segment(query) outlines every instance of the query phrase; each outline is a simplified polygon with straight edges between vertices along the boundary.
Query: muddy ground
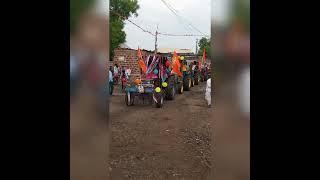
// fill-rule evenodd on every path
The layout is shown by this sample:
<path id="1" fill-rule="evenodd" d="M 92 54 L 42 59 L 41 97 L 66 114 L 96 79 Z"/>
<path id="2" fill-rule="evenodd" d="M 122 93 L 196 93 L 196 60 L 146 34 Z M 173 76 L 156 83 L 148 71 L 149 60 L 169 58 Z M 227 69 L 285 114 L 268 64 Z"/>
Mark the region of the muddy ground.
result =
<path id="1" fill-rule="evenodd" d="M 209 118 L 213 109 L 207 107 L 204 98 L 204 94 L 205 82 L 192 88 L 191 91 L 185 92 L 181 95 L 177 93 L 174 101 L 165 101 L 163 108 L 158 109 L 149 104 L 141 102 L 137 102 L 134 106 L 126 107 L 123 94 L 119 93 L 116 86 L 115 93 L 111 98 L 110 107 L 111 131 L 110 156 L 109 162 L 110 166 L 109 170 L 112 180 L 123 179 L 173 179 L 186 180 L 207 179 L 213 168 L 212 157 L 213 154 L 212 149 L 212 118 Z"/>

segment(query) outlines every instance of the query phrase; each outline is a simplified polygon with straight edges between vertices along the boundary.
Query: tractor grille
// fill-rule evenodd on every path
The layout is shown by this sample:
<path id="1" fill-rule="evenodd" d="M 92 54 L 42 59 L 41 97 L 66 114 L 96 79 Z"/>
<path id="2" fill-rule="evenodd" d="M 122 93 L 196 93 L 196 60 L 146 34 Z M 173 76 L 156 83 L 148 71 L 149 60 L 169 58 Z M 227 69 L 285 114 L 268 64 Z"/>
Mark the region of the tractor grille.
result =
<path id="1" fill-rule="evenodd" d="M 146 88 L 147 87 L 153 88 L 154 87 L 154 83 L 153 80 L 142 80 L 142 86 Z"/>

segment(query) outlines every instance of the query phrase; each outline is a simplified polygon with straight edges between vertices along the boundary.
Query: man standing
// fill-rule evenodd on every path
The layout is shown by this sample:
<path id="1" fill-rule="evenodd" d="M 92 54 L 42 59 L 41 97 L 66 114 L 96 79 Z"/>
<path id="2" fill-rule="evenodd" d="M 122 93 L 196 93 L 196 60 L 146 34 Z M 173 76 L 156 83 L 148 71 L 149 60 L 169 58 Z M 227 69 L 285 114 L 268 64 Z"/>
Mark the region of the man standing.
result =
<path id="1" fill-rule="evenodd" d="M 184 61 L 182 67 L 183 76 L 184 78 L 187 74 L 187 63 L 188 62 Z"/>
<path id="2" fill-rule="evenodd" d="M 127 80 L 131 79 L 130 78 L 131 73 L 131 69 L 128 67 L 125 72 Z"/>
<path id="3" fill-rule="evenodd" d="M 208 81 L 207 79 L 206 87 L 205 98 L 207 102 L 208 107 L 211 107 L 211 77 L 209 77 Z"/>
<path id="4" fill-rule="evenodd" d="M 126 72 L 125 74 L 126 68 L 123 66 L 121 69 L 121 86 L 123 91 L 126 81 Z"/>
<path id="5" fill-rule="evenodd" d="M 119 68 L 117 64 L 115 64 L 113 69 L 114 75 L 114 80 L 115 80 L 114 84 L 117 84 L 118 83 L 119 73 Z"/>
<path id="6" fill-rule="evenodd" d="M 112 67 L 110 67 L 109 70 L 109 94 L 112 95 L 113 93 L 113 80 Z"/>

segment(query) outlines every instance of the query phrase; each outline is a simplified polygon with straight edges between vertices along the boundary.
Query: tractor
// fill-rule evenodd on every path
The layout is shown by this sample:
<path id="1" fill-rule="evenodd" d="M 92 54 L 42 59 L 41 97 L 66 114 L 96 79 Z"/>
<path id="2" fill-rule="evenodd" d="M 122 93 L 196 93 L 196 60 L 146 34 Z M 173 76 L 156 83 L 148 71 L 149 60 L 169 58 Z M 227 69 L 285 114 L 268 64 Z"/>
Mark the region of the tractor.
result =
<path id="1" fill-rule="evenodd" d="M 154 107 L 161 108 L 163 105 L 163 103 L 165 95 L 164 88 L 163 86 L 166 86 L 163 75 L 163 67 L 161 64 L 161 57 L 159 56 L 154 55 L 152 56 L 148 56 L 145 60 L 147 67 L 147 71 L 145 77 L 136 78 L 134 82 L 132 82 L 128 83 L 125 89 L 126 94 L 125 97 L 125 101 L 127 106 L 131 106 L 134 105 L 135 98 L 138 97 L 141 99 L 148 99 L 156 106 Z"/>

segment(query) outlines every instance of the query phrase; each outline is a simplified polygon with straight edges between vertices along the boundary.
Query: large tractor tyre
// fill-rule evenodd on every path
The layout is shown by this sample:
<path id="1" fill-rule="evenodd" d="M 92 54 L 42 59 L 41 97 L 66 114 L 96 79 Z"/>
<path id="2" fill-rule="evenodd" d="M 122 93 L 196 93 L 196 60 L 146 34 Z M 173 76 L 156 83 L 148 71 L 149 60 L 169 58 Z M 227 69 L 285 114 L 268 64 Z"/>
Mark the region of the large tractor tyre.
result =
<path id="1" fill-rule="evenodd" d="M 166 91 L 166 99 L 169 100 L 174 100 L 175 94 L 175 90 L 176 92 L 174 85 L 169 86 L 171 85 L 169 85 L 166 89 L 165 93 Z"/>
<path id="2" fill-rule="evenodd" d="M 190 77 L 185 77 L 183 80 L 183 86 L 185 87 L 183 87 L 185 91 L 189 91 L 191 89 L 192 81 Z"/>
<path id="3" fill-rule="evenodd" d="M 179 94 L 183 94 L 184 88 L 183 83 L 179 83 L 178 86 L 177 90 Z"/>
<path id="4" fill-rule="evenodd" d="M 161 108 L 163 106 L 163 102 L 164 98 L 162 94 L 160 93 L 153 93 L 153 101 L 155 105 L 156 108 Z"/>
<path id="5" fill-rule="evenodd" d="M 125 96 L 125 101 L 127 106 L 131 106 L 134 105 L 134 97 L 135 97 L 132 93 L 128 92 L 127 92 Z"/>
<path id="6" fill-rule="evenodd" d="M 209 73 L 205 72 L 204 77 L 204 81 L 207 81 L 208 79 L 208 74 Z"/>
<path id="7" fill-rule="evenodd" d="M 195 85 L 199 85 L 199 82 L 200 78 L 198 73 L 196 73 L 194 77 L 194 83 Z"/>

